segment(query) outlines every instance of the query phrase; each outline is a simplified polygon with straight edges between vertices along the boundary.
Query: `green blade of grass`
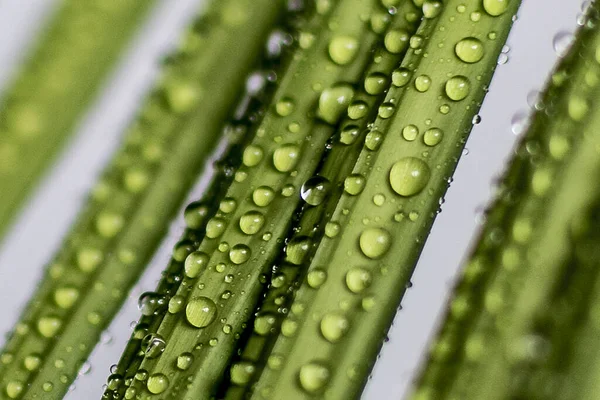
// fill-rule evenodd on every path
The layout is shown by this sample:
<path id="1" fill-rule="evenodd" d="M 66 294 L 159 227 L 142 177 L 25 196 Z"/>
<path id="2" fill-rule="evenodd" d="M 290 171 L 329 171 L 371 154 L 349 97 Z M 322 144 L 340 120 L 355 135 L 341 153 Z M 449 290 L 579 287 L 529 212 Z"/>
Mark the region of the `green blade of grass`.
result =
<path id="1" fill-rule="evenodd" d="M 0 239 L 9 226 L 24 201 L 46 169 L 71 135 L 74 128 L 133 34 L 138 24 L 147 13 L 155 1 L 135 1 L 115 2 L 108 0 L 93 0 L 89 1 L 64 1 L 51 20 L 40 41 L 3 97 L 0 107 L 0 194 Z"/>
<path id="2" fill-rule="evenodd" d="M 253 398 L 292 399 L 314 396 L 335 399 L 358 398 L 395 313 L 446 189 L 492 75 L 498 57 L 520 3 L 496 1 L 474 2 L 423 2 L 425 21 L 413 41 L 414 45 L 402 63 L 411 76 L 409 80 L 391 88 L 365 141 L 365 145 L 346 185 L 346 191 L 328 221 L 339 225 L 335 234 L 321 241 L 308 271 L 320 271 L 325 278 L 316 286 L 308 279 L 302 282 L 271 354 L 281 362 L 269 363 L 257 383 Z"/>
<path id="3" fill-rule="evenodd" d="M 165 310 L 173 308 L 176 303 L 177 297 L 171 304 L 170 300 L 176 293 L 186 269 L 184 261 L 189 252 L 198 246 L 205 233 L 208 220 L 221 209 L 226 209 L 229 203 L 219 204 L 242 161 L 242 152 L 244 147 L 251 138 L 252 125 L 256 124 L 264 112 L 264 104 L 269 104 L 277 80 L 272 78 L 280 75 L 287 65 L 287 60 L 290 49 L 280 47 L 288 45 L 289 34 L 283 32 L 303 23 L 303 9 L 300 8 L 289 14 L 283 21 L 287 26 L 283 26 L 274 31 L 269 41 L 273 45 L 273 37 L 278 40 L 276 46 L 280 48 L 263 61 L 260 70 L 252 74 L 249 83 L 258 79 L 262 82 L 242 99 L 236 113 L 236 121 L 231 122 L 225 132 L 225 144 L 220 157 L 215 163 L 215 170 L 208 188 L 204 192 L 201 200 L 193 202 L 187 206 L 184 212 L 184 219 L 186 223 L 186 230 L 179 242 L 175 245 L 172 257 L 155 292 L 144 293 L 140 298 L 140 306 L 142 314 L 116 368 L 111 371 L 103 398 L 107 399 L 132 397 L 135 391 L 122 383 L 131 382 L 137 372 L 145 354 L 160 351 L 163 339 L 154 334 L 162 321 Z"/>
<path id="4" fill-rule="evenodd" d="M 267 363 L 274 340 L 289 307 L 296 286 L 305 277 L 307 262 L 324 234 L 334 235 L 338 226 L 322 223 L 325 218 L 333 212 L 344 189 L 344 179 L 349 175 L 362 147 L 369 123 L 376 117 L 377 110 L 392 82 L 392 75 L 396 82 L 404 71 L 397 68 L 409 47 L 410 37 L 415 33 L 421 18 L 421 11 L 411 2 L 402 2 L 392 16 L 385 10 L 372 15 L 370 21 L 372 30 L 386 34 L 377 50 L 373 52 L 371 63 L 363 75 L 359 90 L 348 107 L 347 114 L 338 127 L 329 145 L 329 149 L 316 174 L 303 185 L 304 200 L 297 211 L 298 221 L 294 222 L 291 236 L 288 241 L 287 251 L 280 255 L 281 261 L 272 277 L 270 286 L 251 327 L 250 337 L 241 345 L 240 356 L 230 369 L 230 382 L 224 387 L 226 399 L 241 399 L 248 395 L 248 391 Z M 319 281 L 324 277 L 319 271 L 314 271 L 310 278 Z M 392 38 L 402 38 L 399 42 Z"/>
<path id="5" fill-rule="evenodd" d="M 600 137 L 599 86 L 600 66 L 597 49 L 600 45 L 600 33 L 597 28 L 598 3 L 593 3 L 591 10 L 593 16 L 579 32 L 577 42 L 560 64 L 551 79 L 525 136 L 519 146 L 489 212 L 486 224 L 466 265 L 462 279 L 457 286 L 442 328 L 432 347 L 430 356 L 416 388 L 414 399 L 438 399 L 462 397 L 494 399 L 515 398 L 550 399 L 569 399 L 592 398 L 596 396 L 593 371 L 598 363 L 596 308 L 597 296 L 594 291 L 598 284 L 598 234 L 597 205 L 600 195 L 595 183 L 600 175 Z"/>
<path id="6" fill-rule="evenodd" d="M 174 398 L 185 398 L 192 395 L 210 399 L 222 379 L 244 325 L 250 318 L 263 288 L 264 281 L 275 258 L 283 245 L 282 240 L 289 228 L 291 218 L 300 201 L 299 188 L 315 170 L 338 120 L 354 93 L 351 84 L 359 80 L 370 57 L 369 52 L 378 35 L 368 29 L 365 20 L 376 7 L 375 2 L 367 1 L 344 0 L 335 5 L 331 2 L 317 2 L 317 18 L 321 20 L 314 29 L 299 34 L 300 49 L 296 53 L 275 94 L 275 104 L 269 108 L 252 141 L 244 150 L 243 163 L 223 200 L 229 205 L 208 222 L 205 237 L 196 251 L 189 255 L 186 263 L 195 263 L 199 260 L 204 268 L 187 275 L 174 298 L 179 303 L 164 318 L 156 333 L 166 342 L 164 352 L 157 358 L 146 357 L 140 367 L 139 379 L 131 385 L 143 398 L 155 394 Z M 314 119 L 315 107 L 320 118 L 329 123 Z"/>
<path id="7" fill-rule="evenodd" d="M 119 151 L 94 191 L 91 198 L 21 318 L 3 351 L 0 367 L 0 398 L 28 397 L 50 399 L 62 397 L 76 375 L 79 368 L 118 309 L 163 235 L 170 220 L 216 142 L 224 121 L 230 114 L 254 61 L 261 52 L 265 39 L 284 7 L 284 1 L 227 0 L 215 2 L 204 19 L 200 19 L 192 31 L 186 35 L 181 51 L 168 62 L 164 79 L 159 87 L 150 97 Z"/>

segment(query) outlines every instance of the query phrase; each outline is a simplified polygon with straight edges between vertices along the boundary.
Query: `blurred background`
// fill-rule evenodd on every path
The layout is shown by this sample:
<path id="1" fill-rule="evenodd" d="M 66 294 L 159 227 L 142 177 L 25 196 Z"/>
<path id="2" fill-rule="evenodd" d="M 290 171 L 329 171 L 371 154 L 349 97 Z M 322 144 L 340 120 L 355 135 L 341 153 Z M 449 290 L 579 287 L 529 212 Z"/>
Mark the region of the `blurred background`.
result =
<path id="1" fill-rule="evenodd" d="M 499 66 L 480 114 L 481 122 L 474 128 L 447 195 L 412 281 L 414 285 L 407 292 L 363 397 L 364 400 L 400 399 L 406 394 L 433 333 L 464 256 L 482 221 L 482 213 L 494 188 L 494 183 L 511 154 L 524 120 L 554 63 L 577 26 L 577 17 L 583 7 L 580 0 L 524 0 L 508 42 L 499 60 Z M 16 320 L 29 295 L 42 275 L 42 269 L 60 245 L 96 177 L 119 144 L 122 133 L 158 74 L 161 58 L 176 45 L 178 35 L 202 7 L 204 0 L 160 0 L 138 32 L 86 115 L 79 123 L 76 133 L 33 194 L 0 247 L 0 346 Z M 183 220 L 176 220 L 144 276 L 134 289 L 120 313 L 103 335 L 101 341 L 67 396 L 70 400 L 99 399 L 111 364 L 116 363 L 131 331 L 117 328 L 127 326 L 138 317 L 137 300 L 142 292 L 153 289 L 162 269 L 167 263 L 173 245 L 183 231 Z M 58 0 L 0 0 L 0 92 L 4 89 Z M 188 198 L 196 200 L 208 178 L 205 173 Z"/>

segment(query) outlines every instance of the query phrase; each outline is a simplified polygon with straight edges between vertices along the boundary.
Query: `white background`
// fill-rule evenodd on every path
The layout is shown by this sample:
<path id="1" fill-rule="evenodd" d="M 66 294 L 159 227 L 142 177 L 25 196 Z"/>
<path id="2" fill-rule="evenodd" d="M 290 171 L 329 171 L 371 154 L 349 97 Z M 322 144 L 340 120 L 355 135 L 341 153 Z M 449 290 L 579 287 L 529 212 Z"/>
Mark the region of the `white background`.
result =
<path id="1" fill-rule="evenodd" d="M 407 292 L 393 326 L 363 397 L 367 400 L 401 399 L 407 392 L 436 324 L 465 253 L 478 228 L 477 213 L 489 199 L 494 178 L 500 174 L 517 137 L 511 132 L 511 120 L 516 113 L 528 110 L 527 95 L 534 90 L 540 89 L 556 58 L 552 42 L 557 32 L 574 31 L 582 3 L 578 0 L 524 0 L 519 16 L 509 39 L 508 62 L 499 67 L 481 111 L 482 123 L 475 127 L 467 144 L 469 152 L 461 161 L 443 206 L 413 278 L 414 286 Z M 94 180 L 119 143 L 121 133 L 158 72 L 158 60 L 176 43 L 178 32 L 193 18 L 204 0 L 160 0 L 157 7 L 134 40 L 89 113 L 80 123 L 76 135 L 28 203 L 8 236 L 0 246 L 0 346 L 41 275 L 45 264 L 58 248 Z M 139 316 L 136 305 L 139 294 L 154 287 L 160 271 L 166 264 L 173 244 L 182 231 L 182 220 L 174 221 L 171 231 L 144 276 L 90 358 L 91 370 L 78 378 L 73 391 L 66 397 L 70 400 L 99 399 L 110 365 L 116 362 L 130 332 L 122 329 Z M 27 46 L 57 0 L 0 0 L 0 90 L 4 87 L 18 63 L 26 54 Z M 200 183 L 190 198 L 198 197 Z"/>

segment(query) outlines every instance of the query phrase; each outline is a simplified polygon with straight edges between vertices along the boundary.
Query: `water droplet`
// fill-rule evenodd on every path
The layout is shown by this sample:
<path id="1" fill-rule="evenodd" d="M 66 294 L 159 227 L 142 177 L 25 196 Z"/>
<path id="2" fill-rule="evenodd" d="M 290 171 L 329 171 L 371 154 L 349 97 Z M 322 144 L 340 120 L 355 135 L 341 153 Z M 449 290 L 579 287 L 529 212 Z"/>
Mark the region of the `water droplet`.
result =
<path id="1" fill-rule="evenodd" d="M 414 141 L 417 137 L 419 133 L 419 128 L 415 125 L 410 124 L 403 128 L 402 133 L 403 138 L 408 141 Z"/>
<path id="2" fill-rule="evenodd" d="M 571 32 L 561 31 L 556 34 L 553 39 L 553 47 L 556 53 L 560 57 L 564 57 L 568 52 L 575 39 L 574 35 Z"/>
<path id="3" fill-rule="evenodd" d="M 389 179 L 392 189 L 401 196 L 409 197 L 419 193 L 427 184 L 431 175 L 429 167 L 423 160 L 413 157 L 406 157 L 395 163 L 390 170 Z"/>
<path id="4" fill-rule="evenodd" d="M 146 292 L 139 296 L 138 303 L 138 308 L 143 316 L 150 316 L 156 314 L 159 310 L 159 309 L 165 305 L 165 297 L 157 293 L 153 292 Z"/>
<path id="5" fill-rule="evenodd" d="M 212 239 L 216 238 L 222 235 L 226 227 L 226 223 L 222 218 L 214 217 L 216 218 L 211 218 L 208 222 L 206 226 L 206 237 Z"/>
<path id="6" fill-rule="evenodd" d="M 502 14 L 507 10 L 510 0 L 483 0 L 483 5 L 484 9 L 489 15 L 494 16 L 498 16 Z"/>
<path id="7" fill-rule="evenodd" d="M 172 314 L 174 314 L 178 313 L 183 310 L 185 303 L 185 299 L 183 296 L 179 295 L 175 295 L 169 300 L 168 307 L 168 312 Z"/>
<path id="8" fill-rule="evenodd" d="M 327 340 L 332 343 L 338 342 L 346 333 L 348 330 L 350 325 L 348 319 L 344 315 L 337 313 L 328 313 L 321 319 L 320 326 L 320 330 L 323 337 Z"/>
<path id="9" fill-rule="evenodd" d="M 88 247 L 85 247 L 77 252 L 77 264 L 80 270 L 87 273 L 92 272 L 101 263 L 103 259 L 103 255 L 101 251 L 97 249 Z"/>
<path id="10" fill-rule="evenodd" d="M 37 329 L 39 333 L 43 336 L 47 338 L 51 338 L 55 336 L 58 332 L 62 326 L 62 322 L 60 318 L 56 316 L 45 316 L 40 318 L 37 323 Z"/>
<path id="11" fill-rule="evenodd" d="M 276 113 L 280 116 L 283 117 L 289 116 L 294 110 L 294 103 L 292 99 L 287 97 L 285 97 L 278 101 L 275 106 Z"/>
<path id="12" fill-rule="evenodd" d="M 415 80 L 415 89 L 420 92 L 426 92 L 430 87 L 432 82 L 430 77 L 426 75 L 419 75 Z"/>
<path id="13" fill-rule="evenodd" d="M 363 268 L 355 267 L 348 271 L 346 275 L 346 284 L 349 290 L 354 293 L 360 293 L 370 286 L 372 279 L 371 275 L 369 271 Z"/>
<path id="14" fill-rule="evenodd" d="M 511 120 L 511 131 L 516 135 L 521 135 L 525 130 L 529 122 L 528 119 L 528 112 L 519 111 L 513 116 Z"/>
<path id="15" fill-rule="evenodd" d="M 466 63 L 475 63 L 479 61 L 483 58 L 484 54 L 484 48 L 482 43 L 479 39 L 472 37 L 468 37 L 459 41 L 455 46 L 455 53 L 460 60 Z"/>
<path id="16" fill-rule="evenodd" d="M 7 383 L 5 390 L 9 398 L 14 399 L 18 398 L 22 394 L 24 387 L 24 386 L 23 382 L 15 380 L 12 380 Z"/>
<path id="17" fill-rule="evenodd" d="M 283 172 L 288 172 L 293 170 L 299 160 L 300 154 L 300 149 L 295 145 L 291 144 L 287 144 L 280 147 L 274 151 L 273 158 L 273 164 L 278 171 Z"/>
<path id="18" fill-rule="evenodd" d="M 365 186 L 366 182 L 365 178 L 359 174 L 352 174 L 347 177 L 344 181 L 344 188 L 345 192 L 351 195 L 357 195 L 361 193 Z"/>
<path id="19" fill-rule="evenodd" d="M 238 244 L 233 246 L 229 253 L 229 258 L 234 264 L 239 265 L 244 263 L 250 258 L 251 254 L 251 249 L 246 245 L 242 244 Z"/>
<path id="20" fill-rule="evenodd" d="M 399 68 L 395 70 L 394 70 L 392 74 L 392 84 L 397 87 L 404 87 L 410 80 L 411 75 L 410 71 L 406 68 Z"/>
<path id="21" fill-rule="evenodd" d="M 429 0 L 424 2 L 422 7 L 423 13 L 424 18 L 431 19 L 437 17 L 440 13 L 442 9 L 442 5 L 440 1 L 429 1 Z"/>
<path id="22" fill-rule="evenodd" d="M 360 133 L 358 126 L 354 125 L 349 125 L 345 127 L 344 127 L 341 133 L 340 134 L 340 143 L 344 144 L 345 145 L 349 145 L 353 144 L 356 140 Z"/>
<path id="23" fill-rule="evenodd" d="M 232 365 L 230 372 L 231 382 L 235 385 L 242 386 L 248 384 L 256 370 L 254 363 L 248 362 L 243 361 L 241 362 L 237 362 Z"/>
<path id="24" fill-rule="evenodd" d="M 568 113 L 571 118 L 575 121 L 581 121 L 589 111 L 589 106 L 588 102 L 584 99 L 578 96 L 571 96 L 568 101 Z"/>
<path id="25" fill-rule="evenodd" d="M 353 101 L 349 106 L 347 110 L 348 117 L 353 120 L 355 120 L 359 119 L 363 117 L 367 114 L 368 110 L 368 106 L 366 102 L 362 101 Z"/>
<path id="26" fill-rule="evenodd" d="M 244 149 L 242 160 L 244 165 L 248 167 L 252 167 L 258 165 L 262 159 L 264 154 L 263 150 L 259 147 L 254 145 L 250 145 Z"/>
<path id="27" fill-rule="evenodd" d="M 394 29 L 389 31 L 384 38 L 384 45 L 387 51 L 393 54 L 399 54 L 403 52 L 408 49 L 409 45 L 410 37 L 411 36 L 407 31 L 398 29 Z"/>
<path id="28" fill-rule="evenodd" d="M 430 128 L 425 132 L 423 137 L 423 141 L 426 145 L 431 147 L 435 146 L 440 143 L 443 138 L 443 132 L 441 129 L 437 128 Z"/>
<path id="29" fill-rule="evenodd" d="M 248 235 L 252 235 L 256 233 L 262 229 L 265 221 L 264 216 L 260 212 L 256 211 L 249 211 L 240 218 L 239 225 L 242 232 Z"/>
<path id="30" fill-rule="evenodd" d="M 390 102 L 385 102 L 379 107 L 378 112 L 378 116 L 383 119 L 387 119 L 391 117 L 394 114 L 395 108 L 394 104 Z"/>
<path id="31" fill-rule="evenodd" d="M 275 195 L 274 191 L 269 187 L 265 186 L 261 186 L 253 191 L 252 197 L 254 204 L 260 207 L 265 207 L 269 205 L 272 201 L 274 199 Z"/>
<path id="32" fill-rule="evenodd" d="M 379 149 L 383 140 L 383 135 L 380 131 L 376 130 L 372 130 L 372 131 L 368 133 L 365 139 L 365 146 L 368 150 L 373 151 L 375 151 Z"/>
<path id="33" fill-rule="evenodd" d="M 54 301 L 60 308 L 67 309 L 72 307 L 79 297 L 79 290 L 72 286 L 64 286 L 57 289 L 54 293 Z"/>
<path id="34" fill-rule="evenodd" d="M 34 371 L 38 369 L 41 364 L 42 360 L 41 356 L 40 355 L 36 353 L 32 353 L 32 354 L 27 355 L 24 359 L 23 363 L 25 368 L 29 371 Z"/>
<path id="35" fill-rule="evenodd" d="M 347 108 L 351 101 L 354 95 L 354 89 L 348 85 L 337 85 L 323 91 L 319 98 L 317 113 L 320 118 L 331 124 L 335 124 L 339 120 L 343 113 L 347 111 Z"/>
<path id="36" fill-rule="evenodd" d="M 194 355 L 188 352 L 184 352 L 177 357 L 176 364 L 177 368 L 184 371 L 188 369 L 192 364 L 194 360 Z"/>
<path id="37" fill-rule="evenodd" d="M 371 95 L 377 95 L 383 93 L 387 88 L 388 83 L 388 79 L 386 75 L 382 73 L 376 72 L 377 73 L 372 73 L 367 76 L 364 83 L 364 88 L 367 93 Z"/>
<path id="38" fill-rule="evenodd" d="M 209 261 L 209 256 L 205 253 L 200 251 L 196 251 L 189 254 L 185 261 L 184 266 L 184 270 L 187 277 L 191 278 L 195 278 L 199 276 L 201 272 L 205 270 L 207 266 Z"/>
<path id="39" fill-rule="evenodd" d="M 328 194 L 331 185 L 329 181 L 325 178 L 317 175 L 310 178 L 304 183 L 301 189 L 300 194 L 303 200 L 308 204 L 312 206 L 318 206 L 324 201 Z"/>
<path id="40" fill-rule="evenodd" d="M 389 249 L 391 245 L 391 237 L 389 233 L 382 228 L 370 228 L 363 231 L 360 236 L 359 242 L 360 248 L 364 255 L 370 258 L 375 259 L 382 257 Z"/>
<path id="41" fill-rule="evenodd" d="M 312 244 L 312 242 L 310 238 L 306 236 L 297 236 L 292 239 L 287 245 L 285 250 L 286 256 L 286 261 L 290 263 L 295 265 L 299 265 L 303 264 Z"/>
<path id="42" fill-rule="evenodd" d="M 166 347 L 166 343 L 163 337 L 157 334 L 149 334 L 144 338 L 143 342 L 145 346 L 145 358 L 151 359 L 158 358 L 164 351 Z"/>
<path id="43" fill-rule="evenodd" d="M 307 282 L 310 287 L 314 289 L 318 289 L 325 282 L 327 278 L 327 272 L 324 270 L 320 268 L 315 268 L 311 270 L 310 270 L 307 276 Z"/>
<path id="44" fill-rule="evenodd" d="M 341 229 L 341 227 L 339 223 L 335 222 L 328 222 L 325 227 L 325 234 L 327 237 L 332 238 L 338 235 Z"/>
<path id="45" fill-rule="evenodd" d="M 166 375 L 159 373 L 155 373 L 149 377 L 147 383 L 147 387 L 148 391 L 153 394 L 158 394 L 163 393 L 167 389 L 169 385 L 169 381 Z"/>
<path id="46" fill-rule="evenodd" d="M 330 58 L 334 62 L 339 65 L 345 65 L 353 61 L 355 58 L 360 46 L 358 40 L 352 37 L 348 36 L 336 36 L 330 41 L 328 49 Z"/>
<path id="47" fill-rule="evenodd" d="M 256 318 L 254 322 L 254 332 L 259 335 L 264 336 L 268 335 L 275 332 L 275 326 L 277 322 L 277 318 L 274 314 L 270 313 L 260 313 Z"/>
<path id="48" fill-rule="evenodd" d="M 124 175 L 123 180 L 126 190 L 132 193 L 139 193 L 145 189 L 149 182 L 150 178 L 145 170 L 134 167 L 128 169 Z"/>
<path id="49" fill-rule="evenodd" d="M 203 296 L 192 299 L 186 306 L 186 316 L 189 323 L 198 328 L 203 328 L 211 324 L 214 320 L 216 318 L 217 310 L 215 303 L 210 299 Z"/>
<path id="50" fill-rule="evenodd" d="M 186 208 L 184 212 L 184 219 L 187 227 L 191 229 L 197 229 L 201 228 L 205 219 L 208 214 L 208 207 L 204 203 L 198 202 L 191 202 Z"/>
<path id="51" fill-rule="evenodd" d="M 331 374 L 328 368 L 322 364 L 317 362 L 312 362 L 301 366 L 299 373 L 299 379 L 301 387 L 308 393 L 313 394 L 318 392 L 325 387 L 325 386 L 329 381 Z"/>
<path id="52" fill-rule="evenodd" d="M 445 89 L 446 94 L 451 100 L 455 101 L 459 101 L 465 99 L 469 95 L 470 91 L 470 83 L 468 79 L 464 76 L 457 75 L 451 78 L 446 82 Z"/>

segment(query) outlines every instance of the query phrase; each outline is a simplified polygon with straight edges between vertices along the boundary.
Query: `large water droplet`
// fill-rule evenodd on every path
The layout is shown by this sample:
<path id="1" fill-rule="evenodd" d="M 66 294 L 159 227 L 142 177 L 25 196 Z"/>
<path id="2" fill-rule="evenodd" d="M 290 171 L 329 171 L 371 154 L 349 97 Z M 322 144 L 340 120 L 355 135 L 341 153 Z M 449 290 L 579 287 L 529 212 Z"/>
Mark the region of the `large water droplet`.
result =
<path id="1" fill-rule="evenodd" d="M 62 322 L 60 318 L 56 316 L 50 316 L 46 316 L 42 317 L 38 320 L 37 327 L 39 333 L 43 336 L 47 338 L 51 338 L 55 336 L 58 332 L 62 326 Z"/>
<path id="2" fill-rule="evenodd" d="M 210 299 L 202 295 L 191 300 L 186 307 L 186 316 L 189 323 L 198 328 L 203 328 L 211 324 L 216 317 L 217 312 L 217 308 L 214 302 Z"/>
<path id="3" fill-rule="evenodd" d="M 318 392 L 325 387 L 325 386 L 329 381 L 331 374 L 328 368 L 322 364 L 317 362 L 312 362 L 301 366 L 299 373 L 299 379 L 301 387 L 307 392 L 311 394 Z"/>
<path id="4" fill-rule="evenodd" d="M 249 383 L 252 377 L 256 370 L 256 366 L 250 362 L 243 361 L 233 364 L 230 370 L 230 374 L 231 382 L 235 385 L 243 386 Z"/>
<path id="5" fill-rule="evenodd" d="M 364 255 L 370 258 L 375 259 L 382 257 L 389 249 L 391 245 L 391 236 L 387 231 L 381 228 L 369 228 L 362 232 L 359 239 L 359 246 Z"/>
<path id="6" fill-rule="evenodd" d="M 459 101 L 465 99 L 469 95 L 470 91 L 470 82 L 467 77 L 458 75 L 451 78 L 446 82 L 445 89 L 446 94 L 451 100 L 455 101 Z"/>
<path id="7" fill-rule="evenodd" d="M 300 192 L 302 199 L 308 204 L 312 206 L 318 206 L 324 201 L 328 194 L 330 186 L 330 182 L 326 178 L 317 175 L 310 178 L 303 184 Z"/>
<path id="8" fill-rule="evenodd" d="M 398 54 L 402 52 L 409 48 L 410 35 L 406 30 L 395 29 L 390 31 L 385 35 L 384 40 L 384 45 L 387 51 L 394 54 Z"/>
<path id="9" fill-rule="evenodd" d="M 370 286 L 372 278 L 370 272 L 364 268 L 356 267 L 348 271 L 346 275 L 346 284 L 349 290 L 356 294 L 361 292 Z"/>
<path id="10" fill-rule="evenodd" d="M 237 265 L 245 263 L 249 259 L 251 255 L 251 249 L 246 245 L 242 244 L 238 244 L 233 246 L 229 253 L 229 257 L 232 262 Z"/>
<path id="11" fill-rule="evenodd" d="M 475 63 L 479 61 L 483 58 L 484 54 L 484 47 L 482 43 L 479 39 L 472 37 L 468 37 L 459 41 L 455 46 L 455 53 L 459 59 L 466 63 Z"/>
<path id="12" fill-rule="evenodd" d="M 330 41 L 328 49 L 330 58 L 337 64 L 341 65 L 345 65 L 353 61 L 359 49 L 359 44 L 358 40 L 354 38 L 349 36 L 345 36 L 341 35 L 335 37 Z"/>
<path id="13" fill-rule="evenodd" d="M 389 178 L 392 189 L 398 194 L 406 197 L 415 195 L 425 188 L 428 182 L 431 174 L 429 166 L 422 160 L 414 157 L 406 157 L 395 163 L 391 168 Z"/>
<path id="14" fill-rule="evenodd" d="M 569 49 L 574 41 L 574 35 L 569 32 L 561 31 L 556 34 L 553 39 L 553 47 L 556 53 L 559 57 L 563 57 L 567 54 Z"/>
<path id="15" fill-rule="evenodd" d="M 79 290 L 72 286 L 64 286 L 57 289 L 54 293 L 54 300 L 57 305 L 63 309 L 67 309 L 72 307 L 79 297 Z"/>
<path id="16" fill-rule="evenodd" d="M 188 255 L 185 261 L 184 266 L 185 273 L 187 277 L 191 278 L 195 278 L 201 274 L 201 272 L 205 270 L 208 264 L 209 260 L 209 255 L 203 252 L 199 251 L 195 251 Z"/>
<path id="17" fill-rule="evenodd" d="M 148 390 L 153 394 L 158 394 L 163 393 L 167 389 L 169 385 L 169 381 L 166 375 L 159 373 L 155 373 L 148 378 L 147 385 Z"/>
<path id="18" fill-rule="evenodd" d="M 343 315 L 339 313 L 327 313 L 322 319 L 320 323 L 320 327 L 321 333 L 325 339 L 332 343 L 339 341 L 345 334 L 348 330 L 350 325 L 348 319 Z"/>
<path id="19" fill-rule="evenodd" d="M 502 14 L 507 10 L 510 0 L 483 0 L 483 5 L 484 9 L 489 15 L 494 16 L 498 16 Z"/>
<path id="20" fill-rule="evenodd" d="M 260 212 L 256 211 L 249 211 L 240 218 L 239 225 L 242 232 L 248 235 L 252 235 L 258 232 L 263 226 L 265 221 L 264 217 Z"/>
<path id="21" fill-rule="evenodd" d="M 261 186 L 254 190 L 252 195 L 252 199 L 255 204 L 260 207 L 265 207 L 269 205 L 275 197 L 275 193 L 270 187 L 266 186 Z"/>
<path id="22" fill-rule="evenodd" d="M 264 153 L 262 149 L 258 146 L 250 145 L 244 149 L 242 160 L 244 165 L 248 167 L 252 167 L 258 165 L 262 159 Z"/>
<path id="23" fill-rule="evenodd" d="M 335 124 L 346 110 L 354 95 L 354 89 L 348 85 L 338 85 L 324 90 L 320 95 L 317 112 L 318 116 L 325 121 L 331 124 Z"/>
<path id="24" fill-rule="evenodd" d="M 283 172 L 288 172 L 293 170 L 299 160 L 300 154 L 300 150 L 297 145 L 292 144 L 288 144 L 280 147 L 274 151 L 273 158 L 273 164 L 278 171 Z"/>

